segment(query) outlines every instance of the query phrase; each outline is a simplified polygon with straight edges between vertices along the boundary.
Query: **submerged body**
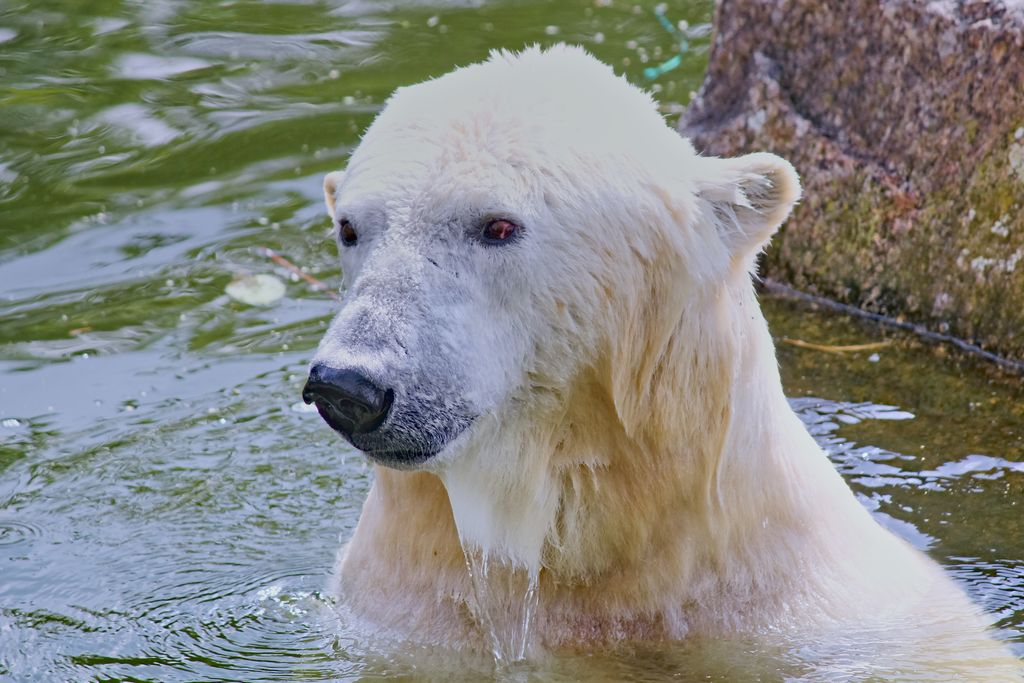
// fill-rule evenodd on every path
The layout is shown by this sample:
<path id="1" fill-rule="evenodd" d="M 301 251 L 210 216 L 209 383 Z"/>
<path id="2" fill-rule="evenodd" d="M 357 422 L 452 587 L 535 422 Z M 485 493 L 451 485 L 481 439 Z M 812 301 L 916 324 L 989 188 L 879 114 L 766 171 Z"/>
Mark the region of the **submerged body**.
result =
<path id="1" fill-rule="evenodd" d="M 792 411 L 783 395 L 772 342 L 750 283 L 754 259 L 799 197 L 798 178 L 787 162 L 767 153 L 726 160 L 701 157 L 663 121 L 647 96 L 578 49 L 504 55 L 397 93 L 366 134 L 345 172 L 326 179 L 327 206 L 338 228 L 348 298 L 315 357 L 307 394 L 330 424 L 377 463 L 376 476 L 354 536 L 341 555 L 337 581 L 343 601 L 368 629 L 397 640 L 485 651 L 509 660 L 548 650 L 732 635 L 771 635 L 801 640 L 857 637 L 882 660 L 1000 679 L 1016 680 L 1020 667 L 985 631 L 982 615 L 934 562 L 879 526 L 862 507 Z"/>

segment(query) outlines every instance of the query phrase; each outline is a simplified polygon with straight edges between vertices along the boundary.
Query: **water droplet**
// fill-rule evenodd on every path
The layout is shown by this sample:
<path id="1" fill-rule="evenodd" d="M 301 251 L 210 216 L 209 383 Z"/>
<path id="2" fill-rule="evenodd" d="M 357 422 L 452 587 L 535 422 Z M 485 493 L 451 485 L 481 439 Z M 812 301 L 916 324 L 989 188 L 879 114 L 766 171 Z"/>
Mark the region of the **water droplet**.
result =
<path id="1" fill-rule="evenodd" d="M 292 412 L 301 413 L 317 413 L 317 410 L 314 404 L 306 405 L 303 401 L 299 401 L 292 404 L 290 408 Z"/>

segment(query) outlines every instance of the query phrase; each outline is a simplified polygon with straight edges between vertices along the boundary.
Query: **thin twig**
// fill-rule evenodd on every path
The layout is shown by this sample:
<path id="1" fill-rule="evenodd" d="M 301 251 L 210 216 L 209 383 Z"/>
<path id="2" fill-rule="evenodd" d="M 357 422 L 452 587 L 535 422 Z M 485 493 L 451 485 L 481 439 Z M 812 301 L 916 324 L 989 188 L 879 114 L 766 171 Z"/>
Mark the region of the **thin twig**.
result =
<path id="1" fill-rule="evenodd" d="M 833 311 L 837 311 L 852 316 L 870 320 L 884 327 L 903 330 L 912 333 L 924 341 L 952 346 L 969 355 L 983 359 L 996 365 L 1003 369 L 1024 376 L 1024 361 L 1012 360 L 983 349 L 977 345 L 951 335 L 934 332 L 921 325 L 894 319 L 884 315 L 863 310 L 855 306 L 838 302 L 822 297 L 806 293 L 766 277 L 760 284 L 761 289 L 775 295 L 811 303 Z"/>
<path id="2" fill-rule="evenodd" d="M 861 344 L 849 345 L 832 345 L 820 344 L 809 342 L 799 339 L 781 338 L 780 342 L 800 348 L 830 353 L 840 354 L 881 349 L 892 344 L 891 340 Z"/>
<path id="3" fill-rule="evenodd" d="M 275 263 L 288 270 L 302 279 L 315 289 L 327 295 L 336 301 L 340 299 L 339 295 L 330 287 L 316 278 L 303 271 L 293 263 L 270 248 L 264 247 L 257 247 L 257 253 L 274 261 Z"/>

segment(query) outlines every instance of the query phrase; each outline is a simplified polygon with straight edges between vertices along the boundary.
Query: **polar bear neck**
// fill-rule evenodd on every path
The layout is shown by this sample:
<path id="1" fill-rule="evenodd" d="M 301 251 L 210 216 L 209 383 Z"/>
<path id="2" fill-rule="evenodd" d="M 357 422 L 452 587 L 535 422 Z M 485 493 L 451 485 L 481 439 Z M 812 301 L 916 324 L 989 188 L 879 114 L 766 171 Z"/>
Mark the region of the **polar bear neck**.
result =
<path id="1" fill-rule="evenodd" d="M 475 449 L 462 455 L 442 475 L 462 544 L 471 552 L 484 554 L 535 577 L 543 572 L 561 586 L 598 586 L 606 582 L 621 583 L 662 561 L 677 573 L 664 579 L 681 586 L 736 584 L 735 589 L 749 592 L 751 580 L 782 588 L 792 578 L 774 576 L 815 558 L 777 558 L 825 544 L 801 543 L 800 538 L 844 523 L 837 519 L 865 514 L 791 410 L 782 391 L 772 342 L 749 281 L 722 289 L 714 305 L 683 312 L 671 338 L 659 343 L 663 358 L 651 365 L 649 385 L 630 377 L 629 390 L 647 404 L 640 422 L 613 395 L 602 367 L 585 376 L 544 415 L 525 413 L 483 426 Z M 678 591 L 637 585 L 637 591 L 678 596 Z"/>
<path id="2" fill-rule="evenodd" d="M 665 353 L 671 354 L 710 336 L 731 341 L 704 354 L 667 360 L 690 367 L 690 373 L 671 377 L 656 369 L 657 385 L 647 389 L 646 399 L 664 407 L 628 428 L 608 386 L 606 367 L 582 378 L 556 417 L 525 414 L 481 425 L 475 447 L 463 453 L 440 475 L 380 470 L 341 568 L 341 579 L 356 604 L 373 594 L 419 596 L 418 600 L 394 602 L 394 615 L 374 614 L 375 619 L 398 627 L 429 630 L 434 623 L 463 623 L 457 615 L 474 601 L 465 553 L 486 557 L 492 565 L 526 575 L 505 585 L 539 583 L 538 614 L 550 642 L 579 640 L 579 632 L 557 633 L 563 622 L 588 632 L 587 639 L 628 637 L 642 631 L 649 637 L 681 637 L 705 616 L 748 623 L 790 609 L 788 601 L 825 581 L 844 581 L 833 569 L 845 563 L 822 536 L 843 537 L 854 554 L 861 545 L 858 529 L 876 529 L 821 451 L 788 406 L 779 379 L 772 342 L 750 284 L 723 292 L 709 319 L 682 324 Z M 729 628 L 730 623 L 700 624 L 702 630 Z M 463 639 L 465 634 L 445 633 L 438 638 Z M 832 556 L 819 556 L 821 548 L 832 548 Z M 520 434 L 517 440 L 507 439 L 508 429 Z"/>

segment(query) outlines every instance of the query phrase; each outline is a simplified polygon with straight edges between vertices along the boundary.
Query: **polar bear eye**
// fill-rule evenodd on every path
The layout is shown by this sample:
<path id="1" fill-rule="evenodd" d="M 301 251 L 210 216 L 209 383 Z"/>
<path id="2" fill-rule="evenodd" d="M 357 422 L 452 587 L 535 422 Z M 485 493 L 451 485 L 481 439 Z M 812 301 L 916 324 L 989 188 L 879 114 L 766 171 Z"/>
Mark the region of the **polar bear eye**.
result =
<path id="1" fill-rule="evenodd" d="M 494 244 L 500 244 L 509 242 L 514 236 L 518 234 L 519 226 L 511 221 L 504 219 L 494 219 L 486 223 L 482 229 L 481 236 L 485 243 Z"/>
<path id="2" fill-rule="evenodd" d="M 341 242 L 345 246 L 351 246 L 356 244 L 358 240 L 358 236 L 354 228 L 347 219 L 342 219 L 339 224 L 339 234 Z"/>

